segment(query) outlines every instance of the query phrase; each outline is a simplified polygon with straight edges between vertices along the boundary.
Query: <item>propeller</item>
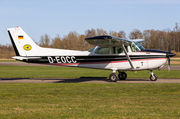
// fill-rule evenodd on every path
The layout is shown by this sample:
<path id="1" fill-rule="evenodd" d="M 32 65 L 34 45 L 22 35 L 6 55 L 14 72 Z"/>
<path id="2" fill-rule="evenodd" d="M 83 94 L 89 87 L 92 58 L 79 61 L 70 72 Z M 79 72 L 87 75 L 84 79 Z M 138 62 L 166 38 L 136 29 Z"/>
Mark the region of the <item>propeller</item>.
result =
<path id="1" fill-rule="evenodd" d="M 170 72 L 170 57 L 168 54 L 168 69 Z M 171 43 L 170 41 L 169 47 L 169 55 L 171 53 Z"/>
<path id="2" fill-rule="evenodd" d="M 166 57 L 168 58 L 168 69 L 170 72 L 170 57 L 172 57 L 176 55 L 177 54 L 171 53 L 171 43 L 170 41 L 169 48 L 169 52 L 166 53 Z"/>

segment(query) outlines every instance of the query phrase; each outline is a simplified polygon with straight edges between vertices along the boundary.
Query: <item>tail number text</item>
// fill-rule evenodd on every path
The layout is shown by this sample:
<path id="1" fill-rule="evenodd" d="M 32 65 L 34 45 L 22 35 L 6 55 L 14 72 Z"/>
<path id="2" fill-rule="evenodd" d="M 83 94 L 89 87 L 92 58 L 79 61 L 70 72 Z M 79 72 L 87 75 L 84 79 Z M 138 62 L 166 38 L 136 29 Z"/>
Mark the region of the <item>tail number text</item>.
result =
<path id="1" fill-rule="evenodd" d="M 73 56 L 60 56 L 50 57 L 51 56 L 47 57 L 50 64 L 51 63 L 76 63 L 77 62 L 75 57 Z"/>

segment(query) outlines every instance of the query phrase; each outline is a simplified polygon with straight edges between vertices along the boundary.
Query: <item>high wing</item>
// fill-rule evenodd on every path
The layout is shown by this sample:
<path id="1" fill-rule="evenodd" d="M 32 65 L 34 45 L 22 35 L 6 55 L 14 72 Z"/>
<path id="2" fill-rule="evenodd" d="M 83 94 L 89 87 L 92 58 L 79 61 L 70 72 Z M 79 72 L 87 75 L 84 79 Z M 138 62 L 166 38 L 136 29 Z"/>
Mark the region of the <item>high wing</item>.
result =
<path id="1" fill-rule="evenodd" d="M 108 46 L 117 45 L 121 45 L 122 43 L 126 43 L 126 42 L 130 43 L 135 42 L 141 42 L 145 40 L 143 39 L 136 39 L 132 40 L 124 39 L 120 38 L 107 35 L 101 35 L 103 36 L 98 36 L 86 38 L 85 39 L 89 44 L 101 46 Z"/>
<path id="2" fill-rule="evenodd" d="M 98 36 L 86 38 L 85 39 L 89 44 L 101 46 L 109 46 L 118 45 L 122 46 L 123 50 L 132 69 L 135 69 L 135 67 L 134 67 L 128 54 L 127 53 L 127 52 L 124 46 L 126 43 L 139 42 L 141 42 L 145 40 L 143 39 L 139 39 L 131 40 L 119 38 L 107 35 L 102 35 L 104 36 Z"/>

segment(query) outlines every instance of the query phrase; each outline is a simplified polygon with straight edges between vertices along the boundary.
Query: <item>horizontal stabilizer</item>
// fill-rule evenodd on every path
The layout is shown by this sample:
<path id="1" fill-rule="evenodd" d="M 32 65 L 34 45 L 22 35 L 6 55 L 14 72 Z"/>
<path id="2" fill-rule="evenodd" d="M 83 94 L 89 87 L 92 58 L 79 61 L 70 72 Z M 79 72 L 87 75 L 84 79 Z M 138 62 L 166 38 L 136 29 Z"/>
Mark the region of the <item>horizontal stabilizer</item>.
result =
<path id="1" fill-rule="evenodd" d="M 27 57 L 15 56 L 16 57 L 11 57 L 13 58 L 17 60 L 23 61 L 22 60 L 35 59 L 40 59 L 42 57 Z"/>

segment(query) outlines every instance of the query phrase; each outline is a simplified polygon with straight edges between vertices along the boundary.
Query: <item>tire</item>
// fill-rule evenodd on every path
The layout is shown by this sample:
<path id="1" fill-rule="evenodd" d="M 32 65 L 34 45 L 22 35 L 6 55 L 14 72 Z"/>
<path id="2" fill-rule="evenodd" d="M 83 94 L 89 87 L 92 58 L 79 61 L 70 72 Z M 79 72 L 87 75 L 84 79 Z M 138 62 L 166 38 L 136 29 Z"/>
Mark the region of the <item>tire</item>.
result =
<path id="1" fill-rule="evenodd" d="M 116 73 L 112 73 L 109 77 L 109 80 L 112 82 L 117 82 L 118 78 L 117 74 Z"/>
<path id="2" fill-rule="evenodd" d="M 124 72 L 122 72 L 118 74 L 119 79 L 122 80 L 126 80 L 127 76 L 128 75 Z"/>
<path id="3" fill-rule="evenodd" d="M 156 81 L 157 79 L 157 77 L 154 73 L 154 78 L 151 74 L 150 79 L 152 81 Z"/>

